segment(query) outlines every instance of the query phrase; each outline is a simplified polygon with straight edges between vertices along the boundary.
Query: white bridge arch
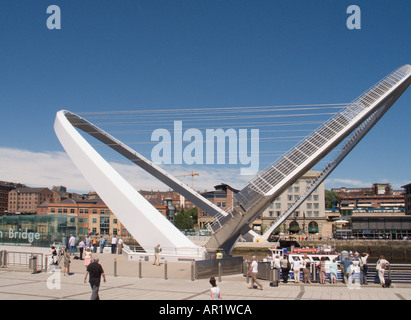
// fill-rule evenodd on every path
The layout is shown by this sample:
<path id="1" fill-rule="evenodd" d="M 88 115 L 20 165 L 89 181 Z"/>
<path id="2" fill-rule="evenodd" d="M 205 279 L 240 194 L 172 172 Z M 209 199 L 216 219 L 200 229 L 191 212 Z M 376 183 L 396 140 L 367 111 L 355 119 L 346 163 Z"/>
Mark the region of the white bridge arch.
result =
<path id="1" fill-rule="evenodd" d="M 267 238 L 273 229 L 281 224 L 312 191 L 316 185 L 324 180 L 370 130 L 411 84 L 411 65 L 405 65 L 392 72 L 347 106 L 335 116 L 322 125 L 274 163 L 254 177 L 234 198 L 233 206 L 227 212 L 216 206 L 193 190 L 130 148 L 86 120 L 68 111 L 59 111 L 56 116 L 55 131 L 61 143 L 70 157 L 91 185 L 127 229 L 146 251 L 152 251 L 157 242 L 176 256 L 187 255 L 200 259 L 205 256 L 205 251 L 212 252 L 222 248 L 226 253 L 230 253 L 239 237 L 248 235 L 252 223 L 270 204 L 278 196 L 307 171 L 317 163 L 352 133 L 352 136 L 336 159 L 328 165 L 300 199 L 276 221 L 263 238 Z M 216 219 L 209 226 L 212 236 L 203 249 L 195 245 L 164 217 L 101 157 L 79 133 L 75 127 L 87 133 L 109 146 L 189 200 Z"/>
<path id="2" fill-rule="evenodd" d="M 57 113 L 54 125 L 54 129 L 59 140 L 66 152 L 82 174 L 110 209 L 126 228 L 131 235 L 135 238 L 146 252 L 153 252 L 155 245 L 160 244 L 162 248 L 162 255 L 180 257 L 187 257 L 195 259 L 203 259 L 205 249 L 196 245 L 183 234 L 155 208 L 100 155 L 80 134 L 74 127 L 77 127 L 107 144 L 121 153 L 132 150 L 103 131 L 82 118 L 68 111 L 62 110 Z M 137 153 L 133 152 L 134 161 L 139 161 Z"/>

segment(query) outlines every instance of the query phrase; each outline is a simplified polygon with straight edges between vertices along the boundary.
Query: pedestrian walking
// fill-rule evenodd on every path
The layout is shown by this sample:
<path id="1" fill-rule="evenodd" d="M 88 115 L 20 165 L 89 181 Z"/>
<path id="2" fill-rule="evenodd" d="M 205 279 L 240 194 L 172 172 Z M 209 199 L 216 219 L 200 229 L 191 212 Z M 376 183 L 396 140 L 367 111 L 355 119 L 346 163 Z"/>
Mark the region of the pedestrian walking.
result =
<path id="1" fill-rule="evenodd" d="M 87 277 L 89 274 L 89 281 L 92 291 L 91 297 L 90 300 L 100 300 L 99 293 L 100 284 L 102 275 L 105 283 L 106 279 L 104 271 L 102 267 L 99 263 L 99 260 L 96 256 L 93 260 L 93 262 L 88 265 L 87 270 L 85 276 L 84 283 L 88 282 L 87 281 Z"/>
<path id="2" fill-rule="evenodd" d="M 217 285 L 216 283 L 216 279 L 213 277 L 211 277 L 209 281 L 212 286 L 209 293 L 211 298 L 211 300 L 221 300 L 222 298 L 221 290 L 220 289 Z"/>
<path id="3" fill-rule="evenodd" d="M 155 265 L 159 266 L 160 265 L 159 258 L 159 254 L 162 250 L 160 246 L 160 244 L 158 244 L 158 245 L 154 247 L 155 258 L 154 261 L 153 265 Z"/>
<path id="4" fill-rule="evenodd" d="M 56 269 L 58 266 L 58 254 L 57 250 L 53 245 L 51 248 L 51 257 L 52 263 Z"/>
<path id="5" fill-rule="evenodd" d="M 64 251 L 63 258 L 64 263 L 63 274 L 64 276 L 69 275 L 70 265 L 71 261 L 70 260 L 70 255 L 69 250 L 67 247 Z"/>
<path id="6" fill-rule="evenodd" d="M 84 263 L 86 267 L 91 263 L 92 255 L 91 248 L 87 248 L 85 254 L 85 256 Z"/>
<path id="7" fill-rule="evenodd" d="M 111 253 L 114 254 L 116 253 L 117 243 L 117 239 L 115 235 L 112 237 L 111 244 Z"/>
<path id="8" fill-rule="evenodd" d="M 251 264 L 250 268 L 247 273 L 247 275 L 251 272 L 252 272 L 251 277 L 251 285 L 249 288 L 249 289 L 253 289 L 254 287 L 254 283 L 258 283 L 257 284 L 260 288 L 260 290 L 263 290 L 263 287 L 261 283 L 257 280 L 258 272 L 258 263 L 255 256 L 252 257 L 253 260 Z"/>
<path id="9" fill-rule="evenodd" d="M 360 259 L 360 284 L 362 285 L 366 285 L 368 284 L 367 280 L 368 268 L 368 260 L 369 254 L 367 253 L 363 253 L 361 258 Z"/>
<path id="10" fill-rule="evenodd" d="M 283 256 L 280 261 L 281 270 L 282 274 L 283 283 L 288 283 L 288 275 L 291 267 L 289 262 L 286 256 Z"/>
<path id="11" fill-rule="evenodd" d="M 385 270 L 389 263 L 385 258 L 382 254 L 377 262 L 376 267 L 377 270 L 381 286 L 384 288 L 385 287 L 389 287 L 386 285 L 385 276 Z"/>

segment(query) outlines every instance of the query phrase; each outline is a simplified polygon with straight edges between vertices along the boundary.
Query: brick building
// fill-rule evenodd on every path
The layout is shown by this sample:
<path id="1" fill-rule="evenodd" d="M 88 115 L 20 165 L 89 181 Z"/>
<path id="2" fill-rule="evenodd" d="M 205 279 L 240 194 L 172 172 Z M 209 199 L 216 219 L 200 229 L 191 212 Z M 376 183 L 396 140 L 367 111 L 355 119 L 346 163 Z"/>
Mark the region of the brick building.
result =
<path id="1" fill-rule="evenodd" d="M 403 193 L 392 189 L 390 184 L 374 183 L 371 188 L 334 188 L 331 190 L 338 193 L 341 198 L 340 203 L 340 211 L 342 216 L 361 215 L 371 215 L 375 214 L 384 215 L 404 215 L 405 202 Z"/>
<path id="2" fill-rule="evenodd" d="M 9 192 L 17 188 L 27 187 L 25 185 L 13 183 L 13 182 L 0 181 L 0 215 L 3 215 L 8 213 L 9 198 Z"/>
<path id="3" fill-rule="evenodd" d="M 36 214 L 38 206 L 44 202 L 53 203 L 60 201 L 60 197 L 58 193 L 51 190 L 47 188 L 35 188 L 24 187 L 20 188 L 17 188 L 9 192 L 8 207 L 8 214 Z"/>
<path id="4" fill-rule="evenodd" d="M 214 186 L 215 190 L 201 193 L 202 196 L 207 199 L 211 202 L 219 207 L 224 210 L 228 210 L 233 204 L 233 198 L 234 194 L 238 193 L 240 190 L 235 189 L 228 185 L 222 183 L 222 184 Z M 211 222 L 214 218 L 204 211 L 199 208 L 198 211 L 198 225 L 200 229 L 206 228 L 206 223 Z"/>

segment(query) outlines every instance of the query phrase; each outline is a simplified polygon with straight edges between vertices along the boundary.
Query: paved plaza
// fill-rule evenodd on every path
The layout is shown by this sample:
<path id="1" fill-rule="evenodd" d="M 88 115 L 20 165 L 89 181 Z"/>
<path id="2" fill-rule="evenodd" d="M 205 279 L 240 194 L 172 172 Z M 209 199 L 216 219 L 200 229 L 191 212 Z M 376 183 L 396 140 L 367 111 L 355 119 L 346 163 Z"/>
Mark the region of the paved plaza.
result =
<path id="1" fill-rule="evenodd" d="M 139 277 L 138 268 L 139 263 L 122 260 L 121 256 L 106 254 L 100 254 L 100 261 L 107 276 L 107 283 L 102 282 L 100 290 L 100 299 L 108 300 L 210 300 L 209 293 L 210 284 L 207 279 L 191 281 L 189 274 L 191 263 L 168 263 L 168 278 L 164 279 L 164 265 L 158 267 L 147 261 L 142 262 L 142 278 Z M 271 287 L 268 281 L 261 280 L 265 290 L 249 289 L 245 277 L 241 275 L 223 276 L 218 285 L 221 289 L 224 300 L 235 300 L 239 301 L 256 300 L 411 300 L 411 284 L 394 284 L 389 288 L 382 288 L 378 285 L 372 283 L 366 286 L 350 288 L 341 283 L 334 285 L 307 284 L 290 282 L 286 284 L 280 283 L 279 287 Z M 89 284 L 84 282 L 85 269 L 83 260 L 72 260 L 71 275 L 64 276 L 62 270 L 32 274 L 28 269 L 10 267 L 0 269 L 0 300 L 89 300 L 91 292 Z M 114 275 L 114 259 L 118 259 L 117 264 L 117 276 Z"/>

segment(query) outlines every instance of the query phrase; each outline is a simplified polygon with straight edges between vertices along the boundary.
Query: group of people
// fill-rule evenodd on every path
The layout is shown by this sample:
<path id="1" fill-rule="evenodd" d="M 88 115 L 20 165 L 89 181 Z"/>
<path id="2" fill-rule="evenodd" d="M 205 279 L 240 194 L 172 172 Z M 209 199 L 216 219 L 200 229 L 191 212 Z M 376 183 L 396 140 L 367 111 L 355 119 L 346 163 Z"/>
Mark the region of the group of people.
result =
<path id="1" fill-rule="evenodd" d="M 60 268 L 59 263 L 62 259 L 63 261 L 63 272 L 64 276 L 69 275 L 70 275 L 70 262 L 71 264 L 69 248 L 67 247 L 62 247 L 60 250 L 53 246 L 51 248 L 51 260 L 50 265 L 52 265 L 56 268 Z"/>
<path id="2" fill-rule="evenodd" d="M 329 273 L 329 280 L 332 285 L 337 283 L 338 266 L 340 266 L 343 284 L 352 285 L 357 281 L 361 285 L 367 285 L 368 263 L 369 253 L 360 254 L 357 252 L 354 253 L 350 252 L 339 257 L 328 262 L 326 256 L 321 257 L 319 261 L 312 261 L 306 253 L 301 259 L 292 259 L 285 255 L 281 257 L 278 255 L 272 259 L 272 267 L 280 272 L 281 270 L 282 279 L 283 283 L 288 283 L 290 271 L 293 270 L 294 280 L 296 284 L 302 281 L 309 284 L 312 282 L 313 271 L 320 284 L 325 284 L 327 279 L 327 273 Z M 382 287 L 389 287 L 385 278 L 385 270 L 390 263 L 381 255 L 376 265 L 379 281 Z M 252 273 L 251 282 L 251 289 L 256 282 L 262 291 L 262 285 L 257 281 L 258 269 L 258 263 L 253 255 L 253 260 L 247 274 Z"/>
<path id="3" fill-rule="evenodd" d="M 83 260 L 83 253 L 86 253 L 87 257 L 87 250 L 93 253 L 97 253 L 97 247 L 99 246 L 100 253 L 103 253 L 104 247 L 106 246 L 106 242 L 105 238 L 101 235 L 99 239 L 95 238 L 92 239 L 89 235 L 84 239 L 86 240 L 81 240 L 78 244 L 80 259 Z M 111 239 L 111 253 L 113 254 L 117 253 L 122 254 L 123 240 L 115 235 Z M 75 237 L 72 233 L 68 239 L 68 244 L 67 246 L 69 250 L 69 255 L 74 255 L 77 243 Z"/>
<path id="4" fill-rule="evenodd" d="M 85 261 L 86 271 L 84 281 L 84 283 L 87 283 L 87 277 L 89 277 L 89 281 L 92 291 L 91 300 L 99 300 L 99 293 L 98 295 L 101 279 L 102 276 L 106 283 L 106 279 L 104 271 L 99 261 L 99 257 L 92 257 L 91 247 L 87 247 L 85 254 Z M 55 246 L 51 246 L 51 254 L 52 264 L 57 268 L 59 268 L 59 262 L 62 258 L 64 266 L 63 270 L 64 276 L 70 275 L 71 251 L 69 247 L 64 247 L 59 251 Z"/>

